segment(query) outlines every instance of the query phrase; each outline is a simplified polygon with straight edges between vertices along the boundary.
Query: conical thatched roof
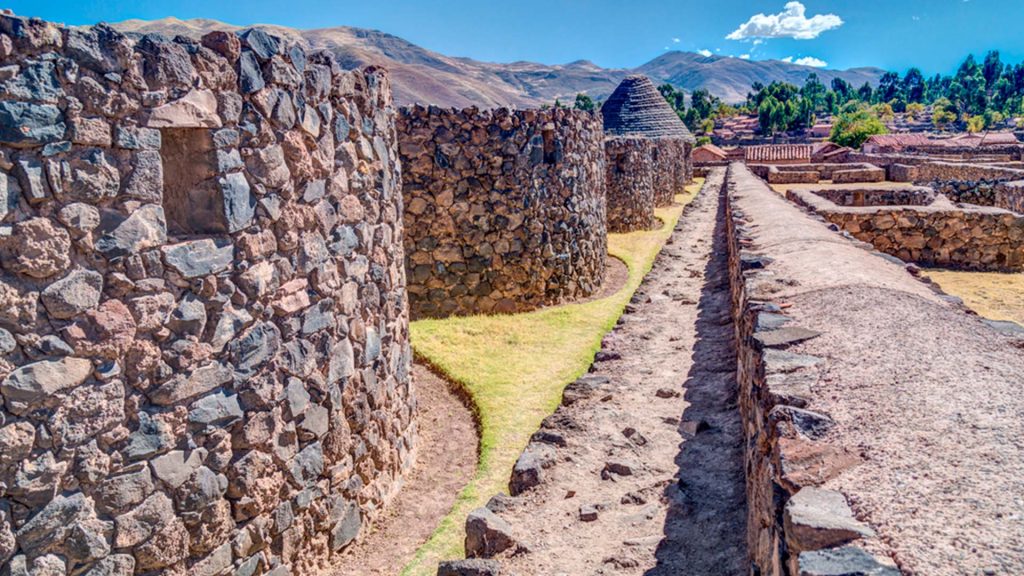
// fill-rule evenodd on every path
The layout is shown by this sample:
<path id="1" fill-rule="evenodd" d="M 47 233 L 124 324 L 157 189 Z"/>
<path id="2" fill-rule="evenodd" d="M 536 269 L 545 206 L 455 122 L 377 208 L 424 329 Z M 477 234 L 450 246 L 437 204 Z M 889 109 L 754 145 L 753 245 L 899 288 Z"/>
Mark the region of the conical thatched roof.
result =
<path id="1" fill-rule="evenodd" d="M 681 138 L 693 141 L 693 136 L 685 125 L 658 91 L 650 79 L 642 75 L 631 75 L 624 79 L 601 108 L 604 121 L 604 129 L 607 134 L 621 136 L 670 137 Z"/>

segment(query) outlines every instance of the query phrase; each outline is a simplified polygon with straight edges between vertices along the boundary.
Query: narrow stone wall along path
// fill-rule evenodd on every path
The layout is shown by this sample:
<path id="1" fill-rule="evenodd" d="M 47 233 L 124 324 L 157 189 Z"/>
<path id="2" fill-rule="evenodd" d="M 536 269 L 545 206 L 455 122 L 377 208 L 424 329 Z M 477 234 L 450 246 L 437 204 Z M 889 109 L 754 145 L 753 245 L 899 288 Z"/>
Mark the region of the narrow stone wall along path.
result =
<path id="1" fill-rule="evenodd" d="M 490 507 L 511 525 L 513 533 L 525 549 L 501 560 L 514 575 L 577 576 L 594 574 L 727 576 L 746 574 L 744 474 L 742 460 L 742 432 L 735 400 L 735 350 L 730 312 L 720 194 L 724 170 L 710 174 L 700 195 L 691 204 L 615 329 L 606 338 L 590 375 L 568 388 L 563 406 L 547 420 L 527 451 L 541 461 L 541 482 L 515 498 L 495 498 Z"/>

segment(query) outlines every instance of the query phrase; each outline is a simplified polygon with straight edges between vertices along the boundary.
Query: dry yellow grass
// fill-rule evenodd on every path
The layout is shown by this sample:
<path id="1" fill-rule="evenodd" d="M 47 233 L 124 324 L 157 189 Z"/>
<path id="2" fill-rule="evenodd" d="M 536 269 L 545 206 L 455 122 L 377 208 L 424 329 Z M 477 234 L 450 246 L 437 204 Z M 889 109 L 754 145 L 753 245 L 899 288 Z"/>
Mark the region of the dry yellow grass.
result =
<path id="1" fill-rule="evenodd" d="M 928 270 L 927 275 L 933 280 L 947 293 L 961 298 L 966 305 L 981 316 L 995 320 L 1007 320 L 1024 324 L 1024 273 L 1011 274 L 986 272 L 968 272 L 944 270 Z"/>
<path id="2" fill-rule="evenodd" d="M 667 225 L 653 231 L 609 235 L 609 253 L 625 262 L 629 270 L 626 286 L 607 298 L 513 315 L 481 316 L 416 321 L 411 326 L 412 343 L 416 353 L 466 390 L 477 412 L 481 429 L 481 452 L 476 474 L 430 539 L 403 570 L 403 576 L 434 576 L 439 560 L 463 557 L 464 521 L 469 511 L 484 504 L 491 495 L 505 490 L 514 463 L 543 418 L 555 411 L 565 386 L 586 372 L 603 337 L 614 325 L 677 222 L 684 205 L 694 198 L 704 179 L 698 179 L 673 206 L 657 210 L 657 217 Z"/>

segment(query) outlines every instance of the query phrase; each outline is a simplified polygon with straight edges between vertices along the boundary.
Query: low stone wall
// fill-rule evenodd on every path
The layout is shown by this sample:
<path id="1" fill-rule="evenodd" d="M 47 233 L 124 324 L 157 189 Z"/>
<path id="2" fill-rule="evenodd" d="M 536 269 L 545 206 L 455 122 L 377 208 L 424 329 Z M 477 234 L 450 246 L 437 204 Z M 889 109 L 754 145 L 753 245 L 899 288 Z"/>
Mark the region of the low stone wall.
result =
<path id="1" fill-rule="evenodd" d="M 1016 533 L 1007 532 L 1001 511 L 1018 481 L 1014 472 L 1024 450 L 1014 419 L 994 419 L 990 414 L 1024 403 L 1024 394 L 1010 375 L 1024 369 L 1018 338 L 1007 337 L 908 272 L 908 267 L 858 241 L 844 238 L 779 196 L 739 165 L 730 167 L 727 212 L 731 283 L 738 352 L 739 405 L 746 435 L 748 541 L 753 573 L 768 576 L 816 574 L 932 574 L 1019 573 L 1024 562 Z M 946 530 L 954 518 L 972 530 Z M 949 421 L 960 423 L 950 435 Z"/>
<path id="2" fill-rule="evenodd" d="M 546 304 L 592 295 L 604 278 L 607 241 L 602 120 L 598 114 L 560 109 L 537 111 L 450 109 L 418 106 L 402 110 L 397 123 L 402 160 L 406 259 L 410 311 L 413 318 L 531 310 Z"/>
<path id="3" fill-rule="evenodd" d="M 643 137 L 612 137 L 606 139 L 604 143 L 606 163 L 607 205 L 607 223 L 609 232 L 619 233 L 653 229 L 655 225 L 654 209 L 655 205 L 654 190 L 654 166 L 652 160 L 654 141 Z"/>
<path id="4" fill-rule="evenodd" d="M 693 169 L 693 176 L 696 177 L 706 178 L 711 172 L 715 168 L 725 167 L 729 166 L 730 162 L 726 160 L 722 160 L 724 161 L 695 163 Z"/>
<path id="5" fill-rule="evenodd" d="M 209 33 L 200 40 L 129 39 L 108 27 L 67 28 L 0 14 L 0 355 L 0 565 L 12 574 L 277 574 L 318 572 L 350 544 L 388 501 L 411 462 L 415 431 L 402 248 L 400 177 L 389 80 L 381 70 L 341 71 L 329 53 L 312 54 L 259 31 Z"/>
<path id="6" fill-rule="evenodd" d="M 849 183 L 880 182 L 886 179 L 886 170 L 870 164 L 836 163 L 824 163 L 822 164 L 764 165 L 749 165 L 750 169 L 757 175 L 771 184 L 782 184 L 815 183 L 825 180 L 830 180 L 836 183 Z"/>
<path id="7" fill-rule="evenodd" d="M 872 245 L 878 250 L 904 260 L 924 265 L 986 271 L 1015 271 L 1024 268 L 1024 217 L 1005 210 L 985 207 L 956 208 L 946 197 L 916 190 L 878 190 L 869 196 L 852 194 L 847 190 L 826 190 L 821 191 L 805 190 L 789 190 L 786 197 L 825 218 L 858 239 Z M 855 201 L 859 196 L 860 204 L 840 206 L 832 199 Z M 909 199 L 912 205 L 898 205 Z"/>
<path id="8" fill-rule="evenodd" d="M 890 180 L 900 182 L 911 182 L 921 185 L 927 185 L 954 201 L 985 206 L 996 206 L 996 189 L 1001 182 L 1024 179 L 1024 170 L 991 165 L 947 162 L 931 162 L 917 165 L 901 164 L 891 165 L 889 169 Z"/>
<path id="9" fill-rule="evenodd" d="M 1024 214 L 1024 180 L 1019 181 L 1005 182 L 996 185 L 995 192 L 995 206 L 1020 214 Z"/>

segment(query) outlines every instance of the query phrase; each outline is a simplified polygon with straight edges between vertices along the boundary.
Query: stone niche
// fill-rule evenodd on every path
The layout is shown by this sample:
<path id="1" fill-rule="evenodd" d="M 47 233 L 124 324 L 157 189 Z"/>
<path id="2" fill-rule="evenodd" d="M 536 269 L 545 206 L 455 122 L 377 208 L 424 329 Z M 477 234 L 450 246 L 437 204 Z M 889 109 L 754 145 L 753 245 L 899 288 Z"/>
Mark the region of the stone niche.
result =
<path id="1" fill-rule="evenodd" d="M 605 274 L 607 244 L 602 123 L 596 114 L 572 110 L 446 109 L 418 106 L 402 110 L 397 122 L 402 162 L 406 260 L 410 311 L 413 318 L 526 311 L 545 305 L 595 294 Z"/>
<path id="2" fill-rule="evenodd" d="M 328 53 L 313 53 L 257 30 L 209 33 L 200 40 L 127 37 L 108 27 L 62 28 L 45 22 L 0 14 L 0 263 L 0 562 L 14 574 L 294 574 L 319 572 L 348 546 L 387 503 L 412 460 L 415 439 L 397 146 L 389 81 L 378 68 L 343 72 Z"/>

